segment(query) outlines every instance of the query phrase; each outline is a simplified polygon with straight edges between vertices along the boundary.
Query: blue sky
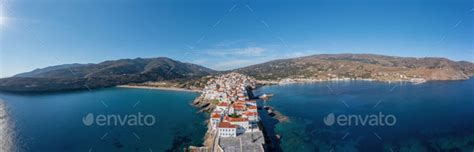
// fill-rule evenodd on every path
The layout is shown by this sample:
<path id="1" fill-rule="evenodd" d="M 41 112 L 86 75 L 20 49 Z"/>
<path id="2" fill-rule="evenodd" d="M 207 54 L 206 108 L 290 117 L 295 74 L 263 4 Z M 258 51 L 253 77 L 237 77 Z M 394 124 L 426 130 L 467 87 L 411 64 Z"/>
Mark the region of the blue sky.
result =
<path id="1" fill-rule="evenodd" d="M 443 57 L 455 60 L 474 61 L 474 2 L 470 0 L 403 0 L 399 1 L 365 0 L 326 0 L 288 1 L 266 0 L 233 1 L 229 0 L 210 1 L 204 0 L 178 0 L 174 1 L 146 0 L 0 0 L 0 77 L 7 77 L 22 72 L 53 65 L 69 63 L 96 63 L 106 60 L 126 58 L 165 56 L 182 61 L 194 63 L 220 70 L 230 69 L 280 58 L 286 58 L 325 53 L 371 53 L 388 55 L 422 57 L 428 56 Z"/>

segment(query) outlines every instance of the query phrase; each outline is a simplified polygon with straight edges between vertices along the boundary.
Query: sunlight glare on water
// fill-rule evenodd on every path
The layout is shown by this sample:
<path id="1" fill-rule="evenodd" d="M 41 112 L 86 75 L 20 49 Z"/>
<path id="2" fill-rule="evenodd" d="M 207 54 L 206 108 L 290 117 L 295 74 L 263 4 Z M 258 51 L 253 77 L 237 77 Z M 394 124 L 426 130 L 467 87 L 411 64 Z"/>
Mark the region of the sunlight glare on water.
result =
<path id="1" fill-rule="evenodd" d="M 0 100 L 0 151 L 3 152 L 7 152 L 12 151 L 12 144 L 11 129 L 8 120 L 7 111 L 4 102 Z"/>

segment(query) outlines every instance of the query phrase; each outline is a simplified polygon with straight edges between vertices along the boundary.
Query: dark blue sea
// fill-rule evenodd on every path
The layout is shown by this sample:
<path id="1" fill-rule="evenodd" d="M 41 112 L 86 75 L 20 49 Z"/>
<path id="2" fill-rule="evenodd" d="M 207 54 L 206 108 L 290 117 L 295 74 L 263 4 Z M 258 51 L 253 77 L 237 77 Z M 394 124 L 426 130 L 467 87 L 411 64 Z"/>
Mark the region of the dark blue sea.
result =
<path id="1" fill-rule="evenodd" d="M 9 146 L 15 151 L 37 151 L 54 152 L 77 151 L 84 152 L 95 151 L 144 151 L 148 152 L 169 151 L 182 151 L 183 147 L 191 145 L 201 145 L 206 129 L 205 118 L 204 114 L 197 114 L 195 108 L 189 105 L 198 93 L 139 89 L 110 88 L 90 91 L 79 91 L 55 93 L 31 94 L 13 94 L 1 93 L 0 97 L 5 103 L 2 111 L 7 113 L 8 123 L 0 123 L 3 125 L 7 124 L 11 131 L 2 135 L 4 140 L 8 139 L 13 142 L 4 142 L 2 146 Z M 142 115 L 141 124 L 133 121 L 134 116 Z M 104 121 L 99 116 L 116 116 Z M 93 119 L 101 119 L 100 121 L 91 121 L 86 118 L 90 114 Z M 121 121 L 116 122 L 118 116 L 122 117 Z M 127 115 L 127 122 L 123 121 Z M 111 123 L 104 124 L 107 120 Z"/>
<path id="2" fill-rule="evenodd" d="M 283 151 L 425 151 L 472 151 L 474 147 L 474 79 L 463 81 L 441 81 L 418 84 L 357 81 L 309 83 L 267 86 L 255 90 L 255 94 L 270 93 L 275 95 L 263 104 L 273 107 L 290 118 L 289 122 L 277 123 L 273 131 L 281 136 L 280 146 Z M 20 94 L 0 93 L 0 98 L 5 102 L 0 112 L 5 112 L 8 123 L 1 122 L 2 125 L 8 124 L 8 134 L 2 126 L 2 139 L 11 141 L 2 144 L 8 144 L 18 151 L 148 151 L 179 151 L 190 145 L 200 145 L 206 130 L 205 115 L 196 113 L 196 109 L 188 104 L 198 95 L 197 93 L 139 89 L 111 88 L 89 91 L 81 91 L 35 94 Z M 330 114 L 337 116 L 358 116 L 362 118 L 381 114 L 393 116 L 397 120 L 387 119 L 392 125 L 369 125 L 368 120 L 363 126 L 361 121 L 352 119 L 352 125 L 342 125 L 335 122 L 329 126 L 325 122 Z M 138 126 L 132 121 L 124 125 L 114 124 L 102 125 L 97 124 L 98 115 L 112 116 L 153 115 L 155 122 L 150 126 Z M 87 118 L 90 113 L 95 120 L 91 125 Z M 359 124 L 355 125 L 356 120 Z"/>
<path id="3" fill-rule="evenodd" d="M 275 132 L 281 136 L 280 146 L 283 151 L 345 151 L 349 152 L 356 151 L 395 151 L 414 151 L 418 152 L 429 151 L 463 151 L 472 152 L 474 148 L 474 79 L 464 81 L 440 81 L 417 84 L 394 82 L 390 83 L 384 82 L 351 81 L 337 82 L 323 82 L 266 86 L 256 90 L 255 94 L 270 93 L 275 95 L 263 104 L 273 107 L 290 118 L 290 122 L 280 123 L 275 126 Z M 357 126 L 355 120 L 351 118 L 352 124 L 348 126 L 347 115 L 361 117 L 363 121 L 365 116 L 376 117 L 369 126 L 367 120 L 364 126 L 359 120 Z M 375 121 L 379 118 L 379 114 L 390 116 L 387 120 L 390 126 L 385 123 L 383 126 Z M 331 115 L 335 117 L 341 117 L 340 124 L 336 121 L 325 123 L 324 119 Z"/>

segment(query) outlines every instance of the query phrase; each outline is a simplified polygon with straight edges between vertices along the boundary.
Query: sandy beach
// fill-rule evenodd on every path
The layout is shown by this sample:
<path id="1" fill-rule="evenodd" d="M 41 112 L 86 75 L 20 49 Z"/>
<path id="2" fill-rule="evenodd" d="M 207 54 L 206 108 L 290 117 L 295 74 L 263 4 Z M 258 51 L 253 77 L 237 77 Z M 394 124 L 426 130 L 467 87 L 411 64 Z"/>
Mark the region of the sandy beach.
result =
<path id="1" fill-rule="evenodd" d="M 163 90 L 174 91 L 178 91 L 195 92 L 201 92 L 201 90 L 193 90 L 181 88 L 171 87 L 162 87 L 146 86 L 141 86 L 125 85 L 119 85 L 115 87 L 124 88 L 128 88 L 145 89 L 150 89 Z"/>

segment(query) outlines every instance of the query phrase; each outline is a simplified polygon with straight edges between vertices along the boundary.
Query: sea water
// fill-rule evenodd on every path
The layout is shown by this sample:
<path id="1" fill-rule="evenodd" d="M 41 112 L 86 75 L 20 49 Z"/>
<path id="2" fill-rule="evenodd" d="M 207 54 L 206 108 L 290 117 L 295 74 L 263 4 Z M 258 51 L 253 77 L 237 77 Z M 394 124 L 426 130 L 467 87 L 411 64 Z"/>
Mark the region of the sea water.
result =
<path id="1" fill-rule="evenodd" d="M 290 118 L 289 122 L 276 124 L 274 131 L 281 136 L 281 147 L 283 151 L 474 151 L 474 79 L 462 81 L 441 81 L 416 84 L 398 82 L 394 83 L 359 81 L 325 82 L 266 86 L 256 90 L 255 94 L 270 93 L 275 94 L 265 104 L 271 106 Z M 379 117 L 379 114 L 394 116 L 387 120 L 391 125 L 378 125 L 374 122 L 362 124 L 366 118 Z M 333 121 L 325 123 L 324 119 L 331 115 L 333 116 Z M 354 115 L 350 125 L 343 119 Z M 336 117 L 342 117 L 339 125 Z M 397 119 L 395 124 L 393 118 Z"/>
<path id="2" fill-rule="evenodd" d="M 196 113 L 196 109 L 189 104 L 199 94 L 188 92 L 119 88 L 108 88 L 89 91 L 80 91 L 33 94 L 21 94 L 1 93 L 0 97 L 4 102 L 0 107 L 1 143 L 3 148 L 15 149 L 15 151 L 80 151 L 84 152 L 92 151 L 180 151 L 190 145 L 201 145 L 206 130 L 205 115 Z M 6 118 L 2 115 L 7 115 L 12 133 L 6 133 Z M 132 119 L 141 114 L 141 125 Z M 145 119 L 148 123 L 144 124 L 143 116 L 149 116 Z M 8 107 L 7 113 L 4 106 Z"/>

